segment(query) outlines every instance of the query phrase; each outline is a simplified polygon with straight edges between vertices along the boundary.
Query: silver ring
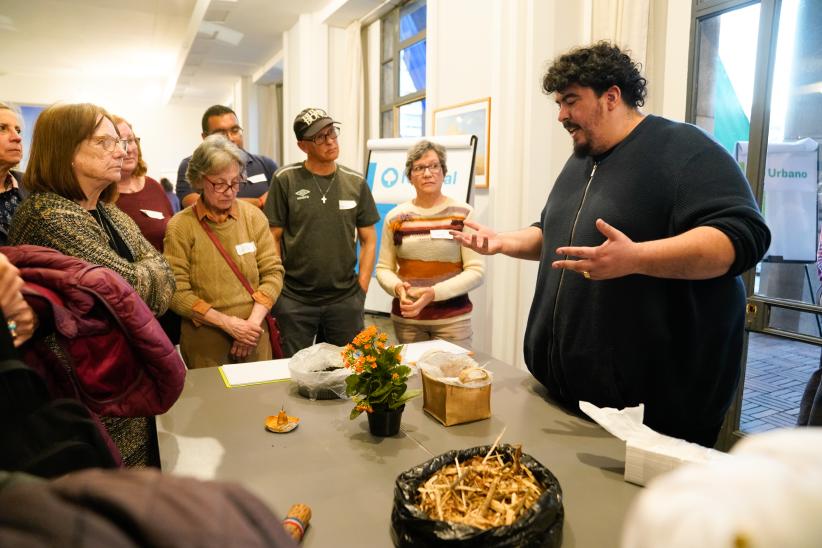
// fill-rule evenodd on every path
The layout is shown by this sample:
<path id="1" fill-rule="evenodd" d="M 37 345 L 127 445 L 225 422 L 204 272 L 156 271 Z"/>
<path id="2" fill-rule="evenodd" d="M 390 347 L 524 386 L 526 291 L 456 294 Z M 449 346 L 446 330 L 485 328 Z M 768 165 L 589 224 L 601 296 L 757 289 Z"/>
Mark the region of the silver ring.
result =
<path id="1" fill-rule="evenodd" d="M 16 333 L 17 326 L 16 322 L 13 320 L 8 320 L 7 323 L 7 327 L 12 338 L 16 338 L 17 336 L 17 331 Z"/>

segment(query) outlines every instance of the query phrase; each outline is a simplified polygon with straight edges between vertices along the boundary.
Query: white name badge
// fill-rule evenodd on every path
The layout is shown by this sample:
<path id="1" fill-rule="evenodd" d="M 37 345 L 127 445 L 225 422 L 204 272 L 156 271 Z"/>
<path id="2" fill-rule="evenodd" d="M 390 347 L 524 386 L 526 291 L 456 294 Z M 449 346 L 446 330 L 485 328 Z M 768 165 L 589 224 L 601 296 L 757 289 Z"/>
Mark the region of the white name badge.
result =
<path id="1" fill-rule="evenodd" d="M 430 237 L 433 239 L 453 239 L 453 237 L 448 230 L 442 229 L 431 229 L 430 232 Z"/>
<path id="2" fill-rule="evenodd" d="M 247 181 L 251 183 L 267 182 L 267 178 L 266 178 L 265 174 L 257 174 L 248 178 Z"/>
<path id="3" fill-rule="evenodd" d="M 355 200 L 339 200 L 339 209 L 341 210 L 345 210 L 352 209 L 356 207 L 357 203 Z"/>
<path id="4" fill-rule="evenodd" d="M 164 216 L 162 212 L 144 209 L 139 210 L 144 214 L 150 218 L 155 219 L 160 219 L 158 220 L 164 219 Z"/>
<path id="5" fill-rule="evenodd" d="M 237 244 L 235 247 L 237 254 L 241 256 L 248 253 L 252 253 L 256 251 L 256 246 L 254 242 L 244 242 L 246 243 Z"/>

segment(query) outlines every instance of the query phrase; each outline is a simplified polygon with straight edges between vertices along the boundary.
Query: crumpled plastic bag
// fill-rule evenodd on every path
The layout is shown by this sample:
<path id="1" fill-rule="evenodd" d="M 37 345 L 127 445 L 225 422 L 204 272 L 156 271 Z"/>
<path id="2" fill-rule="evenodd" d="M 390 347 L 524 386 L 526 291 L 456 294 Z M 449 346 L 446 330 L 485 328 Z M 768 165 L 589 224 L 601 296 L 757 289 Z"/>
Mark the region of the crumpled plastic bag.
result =
<path id="1" fill-rule="evenodd" d="M 394 502 L 391 516 L 392 538 L 395 546 L 427 548 L 433 546 L 458 547 L 546 547 L 553 548 L 561 546 L 564 515 L 561 488 L 557 479 L 545 466 L 523 452 L 520 463 L 527 467 L 546 489 L 526 513 L 511 525 L 482 530 L 465 524 L 433 520 L 417 507 L 418 488 L 442 467 L 453 463 L 456 456 L 462 462 L 474 456 L 485 456 L 492 447 L 488 445 L 459 450 L 453 450 L 438 456 L 399 475 L 395 483 Z M 507 443 L 497 447 L 496 451 L 507 456 L 506 460 L 512 460 L 515 448 Z"/>
<path id="2" fill-rule="evenodd" d="M 300 394 L 312 400 L 323 399 L 347 398 L 345 380 L 351 373 L 348 368 L 344 368 L 341 353 L 344 348 L 326 343 L 319 343 L 301 350 L 294 354 L 288 363 L 292 382 L 296 383 Z"/>
<path id="3" fill-rule="evenodd" d="M 480 367 L 476 361 L 467 354 L 456 354 L 440 350 L 429 350 L 423 354 L 417 362 L 417 367 L 429 377 L 449 385 L 472 388 L 479 388 L 491 384 L 493 380 L 493 376 L 491 372 Z"/>

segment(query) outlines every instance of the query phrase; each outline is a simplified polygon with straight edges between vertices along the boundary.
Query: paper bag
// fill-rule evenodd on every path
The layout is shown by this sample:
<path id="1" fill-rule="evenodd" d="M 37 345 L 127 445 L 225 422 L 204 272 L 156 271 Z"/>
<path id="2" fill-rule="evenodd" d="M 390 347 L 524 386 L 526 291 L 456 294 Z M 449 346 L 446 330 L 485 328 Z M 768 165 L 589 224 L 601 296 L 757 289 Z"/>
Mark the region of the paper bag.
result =
<path id="1" fill-rule="evenodd" d="M 446 426 L 460 424 L 485 419 L 491 417 L 490 404 L 491 384 L 480 387 L 463 387 L 444 383 L 428 376 L 425 372 L 421 370 L 424 400 L 422 409 Z"/>

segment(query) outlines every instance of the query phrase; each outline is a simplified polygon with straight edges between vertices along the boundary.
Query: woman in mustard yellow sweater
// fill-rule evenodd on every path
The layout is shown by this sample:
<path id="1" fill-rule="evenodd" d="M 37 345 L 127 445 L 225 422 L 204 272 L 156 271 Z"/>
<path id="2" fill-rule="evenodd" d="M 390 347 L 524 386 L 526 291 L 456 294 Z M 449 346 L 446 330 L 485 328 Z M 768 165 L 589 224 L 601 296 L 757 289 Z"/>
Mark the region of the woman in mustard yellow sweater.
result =
<path id="1" fill-rule="evenodd" d="M 168 225 L 164 241 L 164 253 L 174 273 L 177 287 L 170 307 L 182 317 L 180 351 L 189 368 L 211 367 L 233 362 L 246 362 L 272 359 L 272 351 L 265 319 L 281 291 L 284 271 L 280 258 L 276 253 L 266 217 L 259 209 L 235 198 L 244 180 L 242 168 L 245 164 L 242 151 L 221 135 L 213 135 L 204 140 L 193 153 L 186 175 L 193 188 L 201 192 L 197 202 L 174 216 Z M 248 291 L 233 271 L 210 236 L 210 231 L 250 285 L 253 294 Z"/>

